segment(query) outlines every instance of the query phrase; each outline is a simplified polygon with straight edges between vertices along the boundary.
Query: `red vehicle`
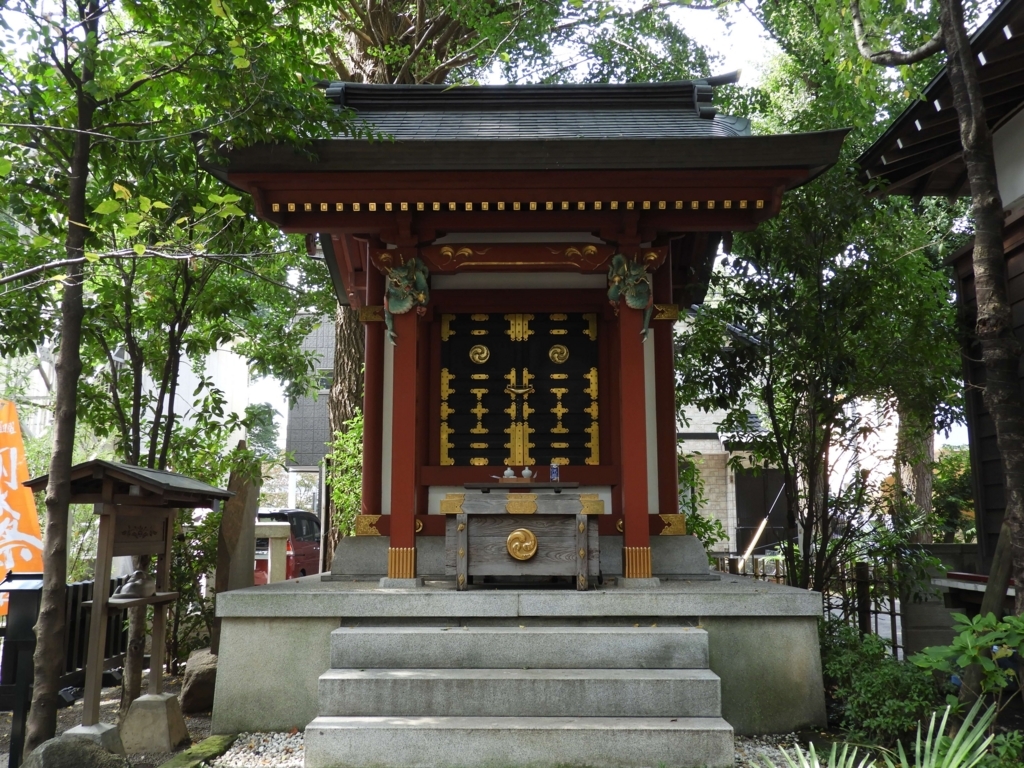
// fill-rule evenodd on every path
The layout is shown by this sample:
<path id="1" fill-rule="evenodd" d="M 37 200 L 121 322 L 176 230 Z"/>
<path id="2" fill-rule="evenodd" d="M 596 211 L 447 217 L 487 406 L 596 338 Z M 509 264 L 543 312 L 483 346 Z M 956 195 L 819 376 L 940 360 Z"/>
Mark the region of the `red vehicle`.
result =
<path id="1" fill-rule="evenodd" d="M 261 510 L 257 516 L 257 522 L 286 522 L 290 524 L 290 536 L 286 545 L 287 554 L 285 574 L 287 579 L 320 573 L 320 542 L 321 532 L 319 519 L 310 512 L 296 509 L 279 509 L 277 510 Z M 255 554 L 254 585 L 268 584 L 269 542 L 268 538 L 256 538 Z"/>

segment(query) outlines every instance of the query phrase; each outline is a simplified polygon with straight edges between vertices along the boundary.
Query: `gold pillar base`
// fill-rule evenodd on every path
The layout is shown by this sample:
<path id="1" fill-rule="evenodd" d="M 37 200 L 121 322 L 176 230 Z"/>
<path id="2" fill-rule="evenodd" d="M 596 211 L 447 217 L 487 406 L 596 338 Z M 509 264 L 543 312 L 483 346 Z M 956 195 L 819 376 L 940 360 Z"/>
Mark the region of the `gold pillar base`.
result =
<path id="1" fill-rule="evenodd" d="M 397 579 L 410 579 L 415 578 L 415 567 L 416 551 L 415 547 L 403 548 L 390 547 L 388 551 L 388 578 Z"/>
<path id="2" fill-rule="evenodd" d="M 647 579 L 652 577 L 651 553 L 650 547 L 624 547 L 624 577 L 628 578 Z"/>

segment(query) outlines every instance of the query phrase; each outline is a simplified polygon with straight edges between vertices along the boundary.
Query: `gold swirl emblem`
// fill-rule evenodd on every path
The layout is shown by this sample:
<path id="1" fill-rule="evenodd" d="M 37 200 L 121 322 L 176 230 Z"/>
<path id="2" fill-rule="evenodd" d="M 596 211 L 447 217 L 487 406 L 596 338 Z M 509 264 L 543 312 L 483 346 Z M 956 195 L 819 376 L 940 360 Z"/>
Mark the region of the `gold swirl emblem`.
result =
<path id="1" fill-rule="evenodd" d="M 508 535 L 506 546 L 510 555 L 517 560 L 524 561 L 531 559 L 537 553 L 537 539 L 533 532 L 524 528 L 520 528 L 515 530 Z"/>
<path id="2" fill-rule="evenodd" d="M 490 356 L 489 349 L 483 345 L 474 345 L 469 352 L 469 359 L 476 364 L 482 364 L 486 363 Z"/>
<path id="3" fill-rule="evenodd" d="M 549 351 L 549 359 L 556 364 L 561 364 L 566 362 L 569 356 L 569 351 L 567 347 L 560 344 L 556 344 L 551 347 Z"/>

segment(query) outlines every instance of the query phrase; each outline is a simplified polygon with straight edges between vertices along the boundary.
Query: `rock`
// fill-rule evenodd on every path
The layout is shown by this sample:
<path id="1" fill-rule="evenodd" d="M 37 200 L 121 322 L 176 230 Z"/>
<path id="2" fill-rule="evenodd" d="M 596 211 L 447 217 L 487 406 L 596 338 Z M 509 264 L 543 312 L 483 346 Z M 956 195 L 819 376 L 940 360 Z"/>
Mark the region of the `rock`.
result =
<path id="1" fill-rule="evenodd" d="M 125 757 L 113 754 L 105 750 L 92 740 L 81 736 L 62 736 L 46 741 L 30 754 L 22 764 L 22 768 L 131 768 L 131 764 Z"/>
<path id="2" fill-rule="evenodd" d="M 213 706 L 217 667 L 217 656 L 207 648 L 194 651 L 189 655 L 179 700 L 182 713 L 191 713 L 210 712 Z"/>

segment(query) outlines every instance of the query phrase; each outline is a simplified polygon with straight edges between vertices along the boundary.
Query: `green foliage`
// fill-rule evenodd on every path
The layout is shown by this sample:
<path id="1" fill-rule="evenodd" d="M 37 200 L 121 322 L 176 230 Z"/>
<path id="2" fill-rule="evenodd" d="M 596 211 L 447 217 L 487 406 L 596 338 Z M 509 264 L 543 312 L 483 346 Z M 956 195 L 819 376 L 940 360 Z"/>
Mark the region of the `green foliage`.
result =
<path id="1" fill-rule="evenodd" d="M 911 733 L 916 725 L 941 703 L 943 691 L 931 676 L 912 664 L 894 659 L 888 642 L 872 634 L 861 636 L 857 630 L 842 621 L 822 621 L 820 631 L 823 673 L 826 680 L 826 692 L 830 700 L 830 718 L 849 732 L 852 738 L 887 746 Z"/>
<path id="2" fill-rule="evenodd" d="M 863 523 L 877 497 L 866 476 L 849 465 L 849 454 L 892 422 L 898 407 L 947 424 L 955 415 L 960 391 L 955 311 L 949 274 L 935 269 L 929 249 L 951 237 L 952 212 L 939 206 L 912 213 L 903 202 L 867 198 L 850 169 L 841 164 L 811 183 L 788 193 L 779 216 L 738 237 L 711 279 L 709 298 L 683 332 L 676 366 L 680 406 L 726 411 L 721 430 L 743 443 L 754 465 L 781 469 L 792 519 L 784 554 L 791 584 L 824 588 L 852 546 L 868 533 Z M 877 409 L 858 408 L 856 403 L 869 399 L 878 404 Z M 751 422 L 749 409 L 758 411 L 761 422 Z"/>
<path id="3" fill-rule="evenodd" d="M 205 579 L 216 567 L 218 538 L 221 512 L 195 512 L 183 509 L 178 512 L 176 526 L 178 532 L 173 543 L 171 567 L 171 583 L 180 596 L 171 607 L 166 640 L 168 665 L 175 675 L 193 650 L 209 646 L 214 617 L 214 601 Z"/>
<path id="4" fill-rule="evenodd" d="M 933 490 L 932 494 L 933 514 L 930 524 L 934 540 L 949 543 L 960 541 L 971 544 L 975 539 L 976 531 L 970 454 L 967 446 L 944 446 L 939 450 L 933 469 Z"/>
<path id="5" fill-rule="evenodd" d="M 260 403 L 247 406 L 245 416 L 248 422 L 247 435 L 247 446 L 254 451 L 256 457 L 262 462 L 272 461 L 278 457 L 280 453 L 278 446 L 278 427 L 275 421 L 275 416 L 279 415 L 270 403 Z"/>
<path id="6" fill-rule="evenodd" d="M 937 712 L 931 712 L 927 733 L 922 735 L 921 722 L 917 723 L 913 750 L 909 758 L 901 740 L 898 744 L 896 752 L 883 753 L 880 760 L 869 753 L 860 754 L 858 748 L 848 744 L 834 744 L 828 757 L 823 763 L 812 743 L 807 754 L 797 746 L 792 756 L 783 749 L 780 750 L 789 768 L 881 768 L 883 764 L 887 768 L 972 768 L 991 765 L 989 748 L 993 737 L 985 735 L 995 717 L 994 707 L 979 716 L 980 701 L 969 712 L 953 737 L 945 736 L 950 715 L 949 707 L 944 711 L 940 721 L 936 723 Z M 765 759 L 766 768 L 775 768 L 781 764 Z"/>
<path id="7" fill-rule="evenodd" d="M 1024 651 L 1024 617 L 1009 615 L 1000 620 L 990 613 L 984 616 L 969 618 L 962 614 L 953 614 L 956 634 L 951 645 L 929 647 L 911 657 L 910 661 L 921 668 L 950 676 L 956 674 L 963 681 L 965 669 L 977 664 L 981 671 L 978 694 L 983 698 L 991 697 L 1001 709 L 1020 692 L 1017 664 Z M 1008 689 L 1013 689 L 1012 694 L 1003 700 Z"/>
<path id="8" fill-rule="evenodd" d="M 681 513 L 685 515 L 687 533 L 695 536 L 700 540 L 708 554 L 709 562 L 714 562 L 710 554 L 719 542 L 728 540 L 728 533 L 718 519 L 704 514 L 701 511 L 708 501 L 704 482 L 697 459 L 699 452 L 678 455 L 679 481 L 679 505 Z"/>
<path id="9" fill-rule="evenodd" d="M 328 484 L 334 511 L 333 524 L 342 535 L 352 535 L 356 516 L 361 510 L 362 481 L 363 418 L 361 414 L 344 423 L 345 429 L 336 433 L 332 442 L 328 444 L 330 451 L 325 457 Z"/>

